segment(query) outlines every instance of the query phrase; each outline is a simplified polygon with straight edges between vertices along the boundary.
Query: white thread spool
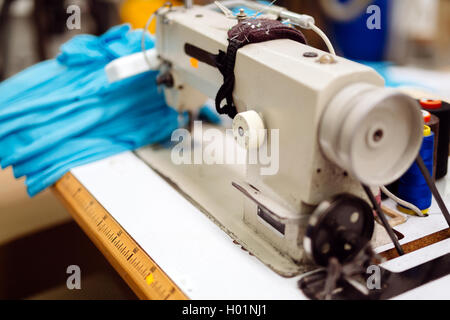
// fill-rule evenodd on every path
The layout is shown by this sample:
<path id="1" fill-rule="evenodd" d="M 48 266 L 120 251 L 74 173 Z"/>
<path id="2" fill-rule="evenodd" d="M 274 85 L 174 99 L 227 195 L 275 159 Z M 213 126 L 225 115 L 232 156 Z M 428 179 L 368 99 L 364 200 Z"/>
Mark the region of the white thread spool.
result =
<path id="1" fill-rule="evenodd" d="M 259 148 L 263 144 L 265 140 L 265 127 L 262 119 L 258 113 L 252 110 L 240 113 L 234 118 L 233 123 L 233 132 L 235 139 L 239 145 L 248 150 L 249 149 Z"/>

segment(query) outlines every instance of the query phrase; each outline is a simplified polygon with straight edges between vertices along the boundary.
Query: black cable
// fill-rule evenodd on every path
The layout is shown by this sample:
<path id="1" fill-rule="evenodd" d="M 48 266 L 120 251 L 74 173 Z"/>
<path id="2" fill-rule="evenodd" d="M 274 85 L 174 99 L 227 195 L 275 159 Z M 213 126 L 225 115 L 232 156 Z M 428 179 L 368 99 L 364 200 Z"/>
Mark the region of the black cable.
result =
<path id="1" fill-rule="evenodd" d="M 363 184 L 364 185 L 362 185 L 369 199 L 377 213 L 382 223 L 393 243 L 399 255 L 404 255 L 404 252 L 393 230 L 385 216 L 382 210 L 369 187 Z"/>
<path id="2" fill-rule="evenodd" d="M 416 159 L 416 163 L 418 166 L 424 177 L 426 182 L 432 193 L 441 211 L 449 226 L 450 226 L 450 215 L 448 210 L 430 174 L 421 156 L 419 154 Z"/>

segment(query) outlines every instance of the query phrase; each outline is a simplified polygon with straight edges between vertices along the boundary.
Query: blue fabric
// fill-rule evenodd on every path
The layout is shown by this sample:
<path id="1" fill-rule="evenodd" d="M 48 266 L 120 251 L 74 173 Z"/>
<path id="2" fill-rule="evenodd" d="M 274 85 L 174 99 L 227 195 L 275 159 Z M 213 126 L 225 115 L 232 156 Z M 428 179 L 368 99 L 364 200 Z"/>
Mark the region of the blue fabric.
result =
<path id="1" fill-rule="evenodd" d="M 368 61 L 362 61 L 356 60 L 356 62 L 366 65 L 372 68 L 380 74 L 384 78 L 386 87 L 394 87 L 408 86 L 423 87 L 423 84 L 411 81 L 401 80 L 401 81 L 394 79 L 391 75 L 390 69 L 396 65 L 391 62 L 387 61 L 372 62 Z"/>
<path id="2" fill-rule="evenodd" d="M 128 150 L 136 149 L 145 145 L 167 141 L 178 126 L 178 113 L 166 105 L 162 92 L 155 85 L 156 72 L 149 72 L 112 84 L 108 83 L 104 68 L 110 61 L 123 56 L 139 52 L 142 31 L 132 31 L 128 25 L 121 25 L 113 28 L 100 37 L 85 35 L 77 36 L 62 46 L 60 54 L 55 59 L 43 62 L 31 67 L 0 84 L 0 163 L 3 169 L 11 165 L 16 178 L 25 176 L 29 195 L 33 196 L 54 183 L 72 168 Z M 155 45 L 149 35 L 146 39 L 148 49 Z"/>
<path id="3" fill-rule="evenodd" d="M 219 114 L 216 112 L 215 107 L 204 106 L 204 107 L 200 109 L 198 117 L 198 119 L 204 121 L 214 124 L 218 125 L 221 124 L 222 121 Z"/>

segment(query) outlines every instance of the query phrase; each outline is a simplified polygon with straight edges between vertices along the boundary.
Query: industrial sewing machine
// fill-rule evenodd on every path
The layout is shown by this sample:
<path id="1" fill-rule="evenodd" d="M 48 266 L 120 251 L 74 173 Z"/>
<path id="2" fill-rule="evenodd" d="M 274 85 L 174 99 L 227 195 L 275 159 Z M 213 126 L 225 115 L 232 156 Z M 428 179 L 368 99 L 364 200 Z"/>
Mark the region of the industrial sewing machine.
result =
<path id="1" fill-rule="evenodd" d="M 378 208 L 373 198 L 379 187 L 398 179 L 416 159 L 423 138 L 423 121 L 419 105 L 415 100 L 394 90 L 385 88 L 383 79 L 372 69 L 302 43 L 302 35 L 294 26 L 317 31 L 312 17 L 293 13 L 276 6 L 264 6 L 252 1 L 226 1 L 219 5 L 175 7 L 166 6 L 154 13 L 157 23 L 156 48 L 114 61 L 106 68 L 110 80 L 115 81 L 152 69 L 161 71 L 157 81 L 164 88 L 167 104 L 180 111 L 193 111 L 204 105 L 208 99 L 216 99 L 217 110 L 233 118 L 231 139 L 225 135 L 225 155 L 236 149 L 246 161 L 239 163 L 206 163 L 176 164 L 173 160 L 173 150 L 155 147 L 137 152 L 144 160 L 197 205 L 210 218 L 243 247 L 277 272 L 285 276 L 292 276 L 308 270 L 312 264 L 304 249 L 317 264 L 327 266 L 330 258 L 335 256 L 344 262 L 355 258 L 369 244 L 374 228 L 373 210 Z M 202 128 L 193 124 L 188 146 L 194 156 L 197 149 L 201 152 L 205 137 L 194 131 Z M 251 156 L 263 151 L 270 154 L 271 163 L 250 160 Z M 255 10 L 259 15 L 247 14 L 243 9 L 234 15 L 228 8 L 241 6 Z"/>

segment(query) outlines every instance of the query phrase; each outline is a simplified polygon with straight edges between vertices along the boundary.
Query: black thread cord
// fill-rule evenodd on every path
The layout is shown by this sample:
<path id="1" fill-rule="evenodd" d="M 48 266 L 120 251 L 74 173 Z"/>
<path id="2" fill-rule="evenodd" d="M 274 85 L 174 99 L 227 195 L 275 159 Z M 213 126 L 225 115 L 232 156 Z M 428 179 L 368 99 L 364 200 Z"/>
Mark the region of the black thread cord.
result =
<path id="1" fill-rule="evenodd" d="M 234 70 L 236 59 L 238 49 L 242 46 L 239 42 L 234 41 L 230 41 L 228 46 L 227 53 L 220 52 L 216 63 L 219 70 L 222 74 L 224 78 L 224 83 L 219 90 L 217 94 L 215 99 L 216 109 L 219 114 L 227 114 L 233 120 L 237 114 L 237 110 L 233 100 L 233 92 L 235 85 L 235 77 Z M 221 108 L 221 102 L 226 98 L 226 104 Z"/>
<path id="2" fill-rule="evenodd" d="M 450 228 L 450 215 L 446 206 L 428 170 L 421 156 L 419 154 L 416 159 L 416 163 L 418 166 L 424 177 L 426 182 L 432 193 L 441 211 L 449 226 Z"/>
<path id="3" fill-rule="evenodd" d="M 404 255 L 404 252 L 394 232 L 387 219 L 369 187 L 363 184 L 364 185 L 362 185 L 369 199 L 377 213 L 382 223 L 393 243 L 399 255 Z"/>

